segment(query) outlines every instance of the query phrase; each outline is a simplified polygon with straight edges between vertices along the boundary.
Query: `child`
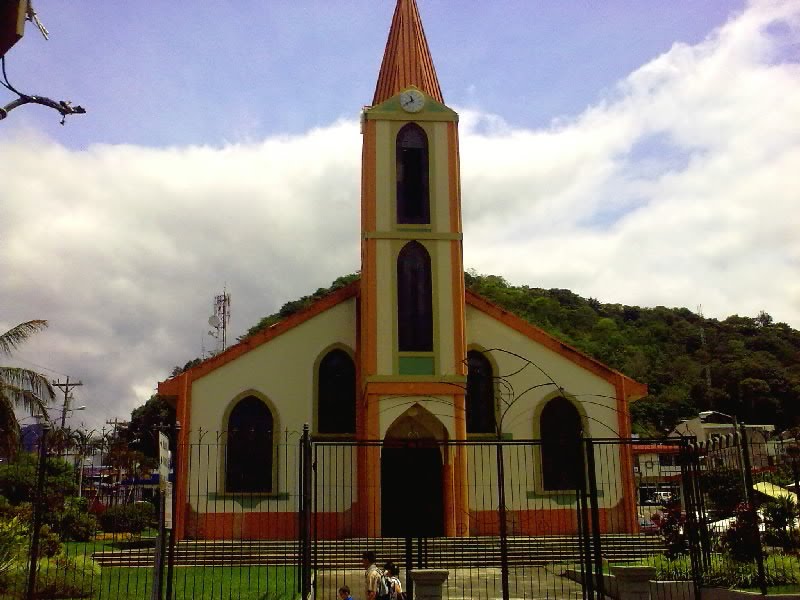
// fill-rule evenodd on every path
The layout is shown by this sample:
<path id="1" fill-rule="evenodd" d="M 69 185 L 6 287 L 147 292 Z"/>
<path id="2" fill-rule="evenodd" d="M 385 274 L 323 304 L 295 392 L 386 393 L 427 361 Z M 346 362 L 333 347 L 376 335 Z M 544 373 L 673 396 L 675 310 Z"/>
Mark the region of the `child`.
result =
<path id="1" fill-rule="evenodd" d="M 338 598 L 341 600 L 352 600 L 350 588 L 346 584 L 338 589 Z"/>

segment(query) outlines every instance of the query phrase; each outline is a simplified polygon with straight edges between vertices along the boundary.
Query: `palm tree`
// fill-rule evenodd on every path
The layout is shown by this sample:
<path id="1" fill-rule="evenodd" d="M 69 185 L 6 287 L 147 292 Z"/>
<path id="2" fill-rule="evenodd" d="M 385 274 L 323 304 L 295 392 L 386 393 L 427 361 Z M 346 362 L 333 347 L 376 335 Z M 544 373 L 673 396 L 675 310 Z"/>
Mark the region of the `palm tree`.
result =
<path id="1" fill-rule="evenodd" d="M 34 416 L 47 416 L 46 407 L 56 398 L 53 388 L 45 376 L 29 369 L 0 366 L 0 453 L 11 455 L 15 454 L 19 441 L 19 426 L 14 409 L 23 408 Z M 47 320 L 32 320 L 18 325 L 0 335 L 0 354 L 10 357 L 17 348 L 32 335 L 47 327 Z"/>

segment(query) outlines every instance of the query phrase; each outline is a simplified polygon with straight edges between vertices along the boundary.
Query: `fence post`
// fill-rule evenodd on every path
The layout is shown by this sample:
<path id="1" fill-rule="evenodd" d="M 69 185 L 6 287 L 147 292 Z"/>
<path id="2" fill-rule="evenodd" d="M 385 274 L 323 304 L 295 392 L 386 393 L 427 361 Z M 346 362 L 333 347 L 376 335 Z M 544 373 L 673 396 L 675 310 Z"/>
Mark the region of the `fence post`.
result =
<path id="1" fill-rule="evenodd" d="M 175 487 L 179 479 L 179 472 L 178 468 L 179 462 L 181 424 L 176 419 L 175 428 L 175 450 L 172 461 L 173 471 L 172 493 L 170 498 L 171 502 L 172 522 L 169 531 L 169 540 L 166 587 L 166 600 L 172 600 L 175 553 L 175 547 L 176 543 L 175 534 L 174 523 L 177 513 L 177 504 L 175 491 Z"/>
<path id="2" fill-rule="evenodd" d="M 758 516 L 755 504 L 755 496 L 753 488 L 752 469 L 749 444 L 747 437 L 746 428 L 744 424 L 740 424 L 740 434 L 744 475 L 746 496 L 749 508 L 752 513 L 754 523 L 756 523 L 757 549 L 756 558 L 760 591 L 766 596 L 767 590 L 762 546 L 760 535 L 757 524 L 758 520 Z"/>
<path id="3" fill-rule="evenodd" d="M 702 567 L 701 560 L 703 544 L 701 539 L 699 523 L 705 520 L 705 515 L 701 510 L 696 494 L 695 482 L 692 477 L 691 469 L 694 446 L 689 444 L 685 438 L 681 438 L 679 450 L 679 459 L 681 471 L 681 479 L 683 490 L 682 498 L 686 514 L 686 529 L 688 534 L 690 559 L 694 592 L 696 598 L 700 597 L 700 585 L 702 574 Z"/>
<path id="4" fill-rule="evenodd" d="M 498 508 L 500 543 L 501 571 L 501 580 L 503 599 L 509 600 L 510 596 L 507 536 L 506 502 L 505 487 L 504 459 L 502 442 L 498 433 L 498 438 L 496 446 L 497 457 L 498 489 Z"/>
<path id="5" fill-rule="evenodd" d="M 579 545 L 581 549 L 581 565 L 583 584 L 583 598 L 595 598 L 595 581 L 592 554 L 591 532 L 589 514 L 590 510 L 587 504 L 587 485 L 585 467 L 576 473 L 576 491 L 577 499 L 579 538 Z M 585 440 L 581 437 L 578 441 L 579 451 L 583 451 Z"/>
<path id="6" fill-rule="evenodd" d="M 599 599 L 605 596 L 603 572 L 602 553 L 602 544 L 600 526 L 598 494 L 594 448 L 594 444 L 592 438 L 585 438 L 585 453 L 587 461 L 587 468 L 591 517 L 591 525 L 594 565 L 595 590 Z M 624 449 L 620 444 L 620 450 Z"/>
<path id="7" fill-rule="evenodd" d="M 309 424 L 304 424 L 301 440 L 300 499 L 301 556 L 301 600 L 306 600 L 310 597 L 312 585 L 311 560 L 311 505 L 312 457 Z"/>
<path id="8" fill-rule="evenodd" d="M 47 438 L 50 427 L 49 422 L 43 422 L 39 443 L 39 456 L 37 477 L 36 498 L 32 519 L 32 528 L 33 528 L 31 545 L 30 549 L 28 581 L 26 597 L 29 600 L 33 600 L 35 592 L 42 515 L 44 507 L 43 497 L 47 455 Z"/>

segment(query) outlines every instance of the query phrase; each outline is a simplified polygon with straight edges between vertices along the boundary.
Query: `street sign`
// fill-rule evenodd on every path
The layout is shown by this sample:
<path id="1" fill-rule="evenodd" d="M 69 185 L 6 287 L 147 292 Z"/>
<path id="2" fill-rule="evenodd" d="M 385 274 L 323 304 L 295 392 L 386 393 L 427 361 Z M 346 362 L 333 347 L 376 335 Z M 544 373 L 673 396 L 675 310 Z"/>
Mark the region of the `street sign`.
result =
<path id="1" fill-rule="evenodd" d="M 167 482 L 168 482 L 170 462 L 169 440 L 163 432 L 159 432 L 159 465 L 158 467 L 159 483 L 160 490 L 164 490 Z"/>
<path id="2" fill-rule="evenodd" d="M 172 482 L 167 482 L 164 493 L 164 525 L 165 529 L 172 529 L 172 519 L 173 515 L 172 510 L 173 498 L 172 500 L 173 488 Z"/>

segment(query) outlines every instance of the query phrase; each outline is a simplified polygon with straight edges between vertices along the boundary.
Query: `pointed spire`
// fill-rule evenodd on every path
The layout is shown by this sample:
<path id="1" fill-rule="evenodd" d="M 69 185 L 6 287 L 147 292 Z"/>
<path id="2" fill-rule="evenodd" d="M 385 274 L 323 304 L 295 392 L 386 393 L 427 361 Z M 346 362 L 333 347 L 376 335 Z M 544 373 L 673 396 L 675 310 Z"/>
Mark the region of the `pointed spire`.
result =
<path id="1" fill-rule="evenodd" d="M 408 87 L 413 85 L 442 104 L 443 98 L 415 0 L 398 0 L 396 5 L 372 105 L 376 105 L 388 99 Z"/>

